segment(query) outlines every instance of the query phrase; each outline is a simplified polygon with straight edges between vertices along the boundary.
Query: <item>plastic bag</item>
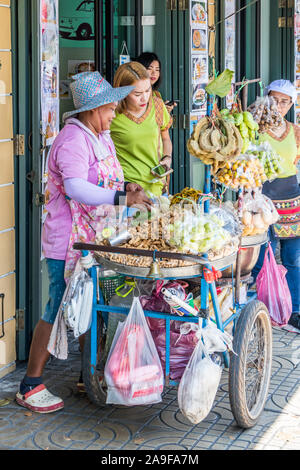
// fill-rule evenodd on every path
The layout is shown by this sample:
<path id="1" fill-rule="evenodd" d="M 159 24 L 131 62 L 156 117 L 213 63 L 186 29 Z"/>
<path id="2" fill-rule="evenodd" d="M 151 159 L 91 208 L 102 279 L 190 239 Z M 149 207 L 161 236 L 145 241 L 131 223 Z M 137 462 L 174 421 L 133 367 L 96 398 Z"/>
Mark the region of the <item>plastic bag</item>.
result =
<path id="1" fill-rule="evenodd" d="M 86 271 L 80 268 L 80 259 L 76 266 L 75 270 L 68 283 L 63 296 L 58 313 L 62 312 L 66 326 L 73 330 L 74 336 L 76 338 L 86 332 L 90 327 L 92 319 L 93 289 L 93 282 L 92 280 Z"/>
<path id="2" fill-rule="evenodd" d="M 282 171 L 282 157 L 274 151 L 271 145 L 268 141 L 262 141 L 259 145 L 255 145 L 251 144 L 250 148 L 247 153 L 255 156 L 261 163 L 263 165 L 264 171 L 268 181 L 272 181 L 277 178 Z"/>
<path id="3" fill-rule="evenodd" d="M 161 281 L 157 281 L 150 295 L 144 295 L 140 296 L 141 304 L 144 310 L 155 311 L 171 314 L 171 307 L 166 301 L 161 291 L 163 287 L 170 289 L 174 288 L 180 293 L 183 298 L 186 298 L 185 289 L 188 285 L 187 283 L 180 281 L 173 281 L 169 282 Z M 160 323 L 162 327 L 165 325 L 165 320 L 161 320 L 157 323 Z M 148 318 L 147 319 L 149 325 L 150 325 L 148 320 L 153 320 Z"/>
<path id="4" fill-rule="evenodd" d="M 248 110 L 253 116 L 254 120 L 258 123 L 259 127 L 259 133 L 263 133 L 273 128 L 279 127 L 283 124 L 284 120 L 280 113 L 279 113 L 277 104 L 275 100 L 272 96 L 258 97 L 256 101 L 249 106 Z"/>
<path id="5" fill-rule="evenodd" d="M 192 327 L 186 330 L 186 325 L 197 325 L 193 323 L 171 322 L 170 329 L 170 352 L 169 359 L 170 369 L 169 376 L 171 380 L 179 380 L 182 376 L 191 356 L 198 341 L 195 331 Z M 166 335 L 165 324 L 164 327 L 156 330 L 152 329 L 151 332 L 158 352 L 163 369 L 165 369 L 166 361 Z M 180 330 L 177 326 L 177 323 L 180 323 Z M 155 318 L 150 320 L 156 320 Z"/>
<path id="6" fill-rule="evenodd" d="M 268 229 L 270 225 L 274 224 L 278 219 L 278 213 L 273 203 L 267 196 L 263 195 L 257 190 L 254 194 L 250 193 L 246 193 L 244 197 L 242 213 L 243 232 L 243 236 L 257 235 L 265 233 Z"/>
<path id="7" fill-rule="evenodd" d="M 141 304 L 138 297 L 134 297 L 130 311 L 118 339 L 109 352 L 109 356 L 104 370 L 105 380 L 107 384 L 107 398 L 106 403 L 114 403 L 128 406 L 135 405 L 142 405 L 160 402 L 163 388 L 163 373 L 157 351 L 147 324 Z"/>
<path id="8" fill-rule="evenodd" d="M 178 403 L 181 411 L 193 424 L 197 424 L 203 420 L 209 413 L 212 407 L 217 392 L 221 377 L 222 372 L 222 368 L 219 363 L 212 359 L 215 352 L 224 352 L 227 348 L 232 349 L 232 336 L 215 328 L 209 323 L 205 328 L 199 329 L 196 334 L 199 339 L 182 377 L 179 384 L 178 391 Z"/>
<path id="9" fill-rule="evenodd" d="M 291 315 L 292 309 L 292 300 L 286 278 L 287 269 L 282 265 L 277 265 L 270 242 L 266 251 L 263 266 L 256 279 L 257 294 L 257 298 L 265 304 L 269 311 L 271 321 L 274 326 L 282 326 L 286 325 Z"/>

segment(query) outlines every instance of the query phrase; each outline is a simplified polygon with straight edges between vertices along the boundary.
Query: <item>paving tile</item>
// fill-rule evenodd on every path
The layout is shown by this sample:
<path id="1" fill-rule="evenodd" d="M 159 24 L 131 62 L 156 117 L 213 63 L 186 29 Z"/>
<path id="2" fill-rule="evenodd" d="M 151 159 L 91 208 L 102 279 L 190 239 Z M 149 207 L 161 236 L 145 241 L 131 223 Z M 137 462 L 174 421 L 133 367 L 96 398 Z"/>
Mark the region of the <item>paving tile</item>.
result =
<path id="1" fill-rule="evenodd" d="M 26 363 L 20 363 L 15 370 L 0 380 L 0 398 L 9 398 L 9 405 L 0 408 L 0 449 L 54 450 L 61 449 L 113 450 L 150 450 L 154 449 L 171 450 L 243 450 L 247 449 L 264 450 L 300 450 L 300 335 L 296 337 L 278 328 L 273 330 L 273 358 L 271 384 L 265 409 L 261 416 L 257 425 L 250 429 L 242 430 L 236 425 L 231 410 L 228 393 L 228 370 L 224 370 L 212 410 L 204 420 L 197 425 L 193 425 L 183 416 L 178 407 L 176 387 L 164 388 L 162 403 L 141 407 L 126 407 L 110 405 L 99 407 L 89 401 L 86 395 L 77 393 L 76 384 L 81 365 L 77 342 L 71 343 L 68 361 L 60 361 L 53 359 L 46 364 L 44 380 L 51 391 L 63 397 L 65 401 L 65 408 L 59 412 L 47 415 L 32 413 L 16 404 L 14 400 L 16 390 L 26 370 Z"/>

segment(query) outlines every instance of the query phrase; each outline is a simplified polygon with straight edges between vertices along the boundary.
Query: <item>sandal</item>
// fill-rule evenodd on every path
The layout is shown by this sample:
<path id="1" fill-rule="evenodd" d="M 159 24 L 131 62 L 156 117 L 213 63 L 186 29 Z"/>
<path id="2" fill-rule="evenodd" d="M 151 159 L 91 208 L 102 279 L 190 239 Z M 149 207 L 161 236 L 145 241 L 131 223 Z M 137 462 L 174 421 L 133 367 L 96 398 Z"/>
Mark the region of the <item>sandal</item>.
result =
<path id="1" fill-rule="evenodd" d="M 50 413 L 61 409 L 64 407 L 64 403 L 62 399 L 50 393 L 47 389 L 44 384 L 41 384 L 36 387 L 23 395 L 19 391 L 16 395 L 16 402 L 20 405 L 27 408 L 32 411 L 39 413 Z"/>

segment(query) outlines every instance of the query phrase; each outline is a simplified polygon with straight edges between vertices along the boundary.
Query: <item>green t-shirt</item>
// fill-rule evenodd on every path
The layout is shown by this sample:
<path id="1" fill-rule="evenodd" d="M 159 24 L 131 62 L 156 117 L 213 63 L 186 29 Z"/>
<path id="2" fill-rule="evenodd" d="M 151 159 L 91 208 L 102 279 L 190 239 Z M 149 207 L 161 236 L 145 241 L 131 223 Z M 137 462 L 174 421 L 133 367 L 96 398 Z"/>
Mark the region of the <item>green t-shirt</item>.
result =
<path id="1" fill-rule="evenodd" d="M 146 190 L 155 195 L 161 195 L 163 187 L 166 179 L 156 182 L 157 178 L 150 172 L 153 167 L 157 166 L 162 156 L 162 144 L 160 131 L 170 127 L 172 119 L 161 99 L 156 98 L 156 105 L 160 107 L 160 111 L 155 112 L 154 98 L 151 98 L 149 104 L 148 109 L 141 118 L 136 118 L 128 113 L 117 114 L 113 120 L 111 126 L 111 136 L 115 145 L 117 156 L 121 164 L 124 173 L 125 181 L 134 182 L 140 184 L 146 192 Z M 157 121 L 157 113 L 161 116 L 160 123 L 160 130 Z"/>
<path id="2" fill-rule="evenodd" d="M 286 178 L 297 174 L 297 169 L 294 163 L 299 152 L 297 145 L 295 134 L 293 126 L 289 123 L 287 123 L 288 127 L 287 131 L 287 135 L 282 138 L 273 138 L 270 134 L 266 133 L 261 134 L 260 137 L 259 142 L 269 142 L 275 152 L 277 152 L 282 158 L 281 164 L 282 170 L 278 176 L 278 178 Z"/>

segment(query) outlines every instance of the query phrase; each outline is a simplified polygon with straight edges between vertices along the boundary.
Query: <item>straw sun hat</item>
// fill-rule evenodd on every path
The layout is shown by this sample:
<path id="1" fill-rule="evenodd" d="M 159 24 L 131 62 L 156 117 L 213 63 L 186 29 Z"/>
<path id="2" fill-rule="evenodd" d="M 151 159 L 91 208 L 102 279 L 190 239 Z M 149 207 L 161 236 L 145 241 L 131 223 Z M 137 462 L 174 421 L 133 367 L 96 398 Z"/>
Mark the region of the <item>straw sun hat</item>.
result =
<path id="1" fill-rule="evenodd" d="M 75 110 L 67 112 L 63 114 L 63 122 L 69 117 L 77 114 L 81 112 L 91 110 L 106 104 L 119 101 L 125 98 L 135 87 L 131 86 L 126 86 L 117 88 L 113 88 L 101 75 L 98 71 L 93 72 L 85 72 L 77 74 L 72 77 L 74 81 L 69 85 L 72 93 Z"/>

